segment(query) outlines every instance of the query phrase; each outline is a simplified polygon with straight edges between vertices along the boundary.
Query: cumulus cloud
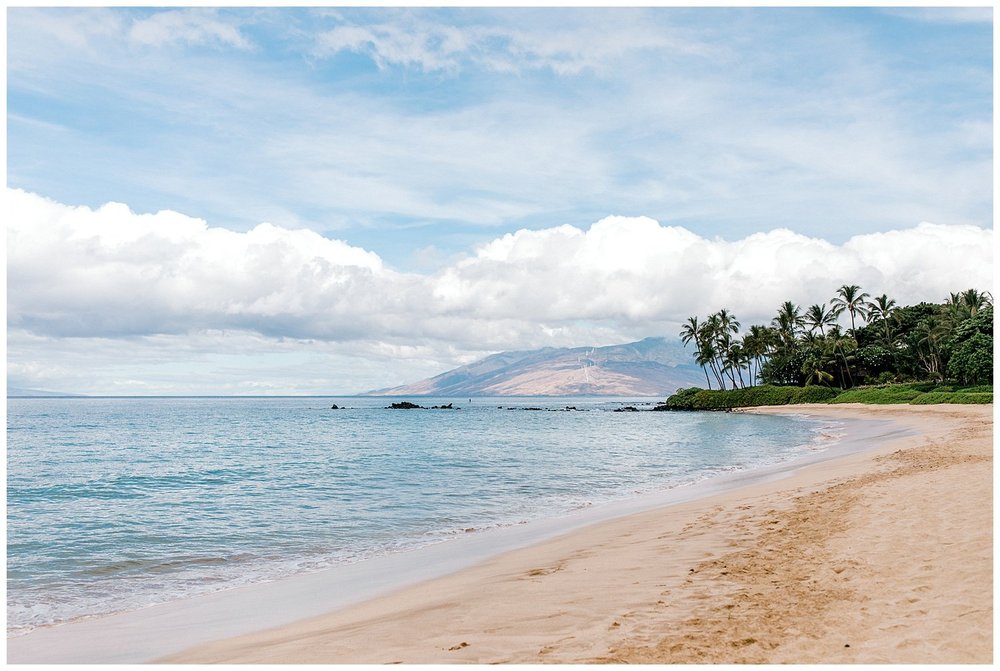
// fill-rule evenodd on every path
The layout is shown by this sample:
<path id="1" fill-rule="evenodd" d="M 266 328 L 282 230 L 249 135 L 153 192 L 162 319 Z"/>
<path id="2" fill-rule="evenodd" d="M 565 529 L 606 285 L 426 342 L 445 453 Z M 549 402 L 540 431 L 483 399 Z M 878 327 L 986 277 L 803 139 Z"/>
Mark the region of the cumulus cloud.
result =
<path id="1" fill-rule="evenodd" d="M 445 270 L 436 282 L 437 297 L 454 311 L 521 318 L 542 322 L 579 319 L 614 320 L 637 323 L 682 321 L 686 315 L 704 314 L 724 306 L 751 319 L 767 321 L 782 301 L 823 302 L 844 283 L 858 283 L 870 292 L 886 292 L 901 302 L 942 299 L 960 287 L 992 287 L 992 230 L 969 226 L 950 226 L 922 223 L 913 229 L 855 236 L 841 246 L 781 229 L 758 233 L 736 241 L 703 238 L 682 227 L 663 226 L 649 218 L 607 217 L 584 231 L 569 226 L 507 235 L 481 248 L 475 257 Z"/>
<path id="2" fill-rule="evenodd" d="M 333 339 L 357 332 L 367 311 L 359 297 L 382 288 L 387 276 L 377 255 L 307 230 L 287 230 L 264 223 L 243 234 L 208 226 L 204 221 L 169 211 L 136 215 L 124 204 L 110 203 L 98 209 L 65 206 L 15 189 L 7 193 L 11 216 L 8 231 L 9 324 L 43 333 L 72 336 L 180 333 L 203 328 L 245 328 L 275 335 L 314 335 Z"/>
<path id="3" fill-rule="evenodd" d="M 745 323 L 767 322 L 784 299 L 804 304 L 828 300 L 842 283 L 857 283 L 872 295 L 885 292 L 902 304 L 924 300 L 943 300 L 951 290 L 992 288 L 993 229 L 923 223 L 909 229 L 856 236 L 839 245 L 779 228 L 737 240 L 708 239 L 682 227 L 666 226 L 646 217 L 606 217 L 584 230 L 572 226 L 520 231 L 497 238 L 433 274 L 401 273 L 387 267 L 375 253 L 305 230 L 291 230 L 264 223 L 246 232 L 233 232 L 175 212 L 136 214 L 123 204 L 110 203 L 97 209 L 63 205 L 27 192 L 8 189 L 8 328 L 40 337 L 126 338 L 236 331 L 273 339 L 294 339 L 354 345 L 357 357 L 379 357 L 388 352 L 456 361 L 463 353 L 551 345 L 606 344 L 616 338 L 672 333 L 686 317 L 728 307 Z"/>

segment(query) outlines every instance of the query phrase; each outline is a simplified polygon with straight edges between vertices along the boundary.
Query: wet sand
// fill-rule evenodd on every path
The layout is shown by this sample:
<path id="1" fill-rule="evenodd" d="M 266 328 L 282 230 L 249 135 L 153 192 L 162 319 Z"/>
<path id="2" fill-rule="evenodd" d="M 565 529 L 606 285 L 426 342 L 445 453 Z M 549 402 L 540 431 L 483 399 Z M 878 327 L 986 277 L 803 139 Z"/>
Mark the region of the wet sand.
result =
<path id="1" fill-rule="evenodd" d="M 159 661 L 175 663 L 623 663 L 932 663 L 992 663 L 992 406 L 907 406 L 818 405 L 757 409 L 753 412 L 787 412 L 839 418 L 890 419 L 909 429 L 909 436 L 884 441 L 866 452 L 807 466 L 780 479 L 592 526 L 363 603 L 281 627 L 200 645 Z"/>

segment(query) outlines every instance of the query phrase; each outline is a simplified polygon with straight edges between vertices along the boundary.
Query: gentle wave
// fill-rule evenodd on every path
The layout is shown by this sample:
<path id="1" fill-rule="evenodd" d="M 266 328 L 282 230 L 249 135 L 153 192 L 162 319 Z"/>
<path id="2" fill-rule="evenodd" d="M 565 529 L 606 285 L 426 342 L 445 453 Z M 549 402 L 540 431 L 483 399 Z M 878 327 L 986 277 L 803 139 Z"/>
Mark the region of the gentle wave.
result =
<path id="1" fill-rule="evenodd" d="M 14 636 L 38 627 L 329 568 L 474 534 L 569 514 L 582 509 L 703 481 L 707 478 L 773 465 L 831 445 L 843 433 L 837 423 L 736 413 L 612 413 L 624 404 L 648 408 L 651 399 L 477 399 L 471 404 L 453 399 L 421 399 L 421 405 L 453 403 L 463 411 L 386 410 L 387 399 L 335 399 L 345 410 L 330 411 L 330 399 L 11 399 L 8 404 L 8 632 Z M 554 412 L 518 412 L 531 406 Z"/>

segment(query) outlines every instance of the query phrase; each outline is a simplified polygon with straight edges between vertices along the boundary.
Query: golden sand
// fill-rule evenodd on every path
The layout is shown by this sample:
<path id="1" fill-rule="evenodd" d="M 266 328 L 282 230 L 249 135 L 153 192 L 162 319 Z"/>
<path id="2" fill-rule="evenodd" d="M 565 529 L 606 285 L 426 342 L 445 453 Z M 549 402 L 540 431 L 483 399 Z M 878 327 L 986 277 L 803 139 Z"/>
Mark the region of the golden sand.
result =
<path id="1" fill-rule="evenodd" d="M 469 569 L 317 618 L 197 647 L 160 661 L 247 663 L 542 663 L 746 663 L 992 663 L 992 406 L 819 406 L 796 406 L 792 411 L 835 417 L 870 417 L 895 420 L 914 435 L 886 442 L 865 453 L 806 467 L 783 479 L 600 524 L 524 549 L 508 553 Z M 790 412 L 780 407 L 758 412 Z"/>

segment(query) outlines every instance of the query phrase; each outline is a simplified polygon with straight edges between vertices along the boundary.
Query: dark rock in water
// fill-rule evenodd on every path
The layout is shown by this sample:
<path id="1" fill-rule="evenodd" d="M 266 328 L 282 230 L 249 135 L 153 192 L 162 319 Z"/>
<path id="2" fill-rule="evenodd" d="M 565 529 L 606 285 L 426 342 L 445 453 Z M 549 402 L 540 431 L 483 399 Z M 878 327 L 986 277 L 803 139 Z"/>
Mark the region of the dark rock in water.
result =
<path id="1" fill-rule="evenodd" d="M 540 411 L 544 409 L 540 407 L 526 407 L 522 409 L 524 410 L 533 411 Z"/>
<path id="2" fill-rule="evenodd" d="M 625 407 L 618 408 L 613 411 L 615 412 L 638 412 L 637 408 L 633 406 L 623 406 Z"/>
<path id="3" fill-rule="evenodd" d="M 448 403 L 450 404 L 437 406 L 432 406 L 432 409 L 454 409 L 453 407 L 453 403 Z M 457 408 L 460 409 L 462 408 Z"/>
<path id="4" fill-rule="evenodd" d="M 386 407 L 386 409 L 423 409 L 422 406 L 406 401 L 397 403 L 393 403 L 389 406 Z"/>
<path id="5" fill-rule="evenodd" d="M 672 406 L 665 404 L 660 404 L 653 407 L 653 411 L 666 411 L 675 410 Z"/>
<path id="6" fill-rule="evenodd" d="M 566 406 L 565 409 L 567 411 L 577 411 L 577 408 L 574 406 Z"/>
<path id="7" fill-rule="evenodd" d="M 335 409 L 340 409 L 338 405 L 337 404 L 333 404 L 331 407 L 331 409 L 337 410 Z"/>

